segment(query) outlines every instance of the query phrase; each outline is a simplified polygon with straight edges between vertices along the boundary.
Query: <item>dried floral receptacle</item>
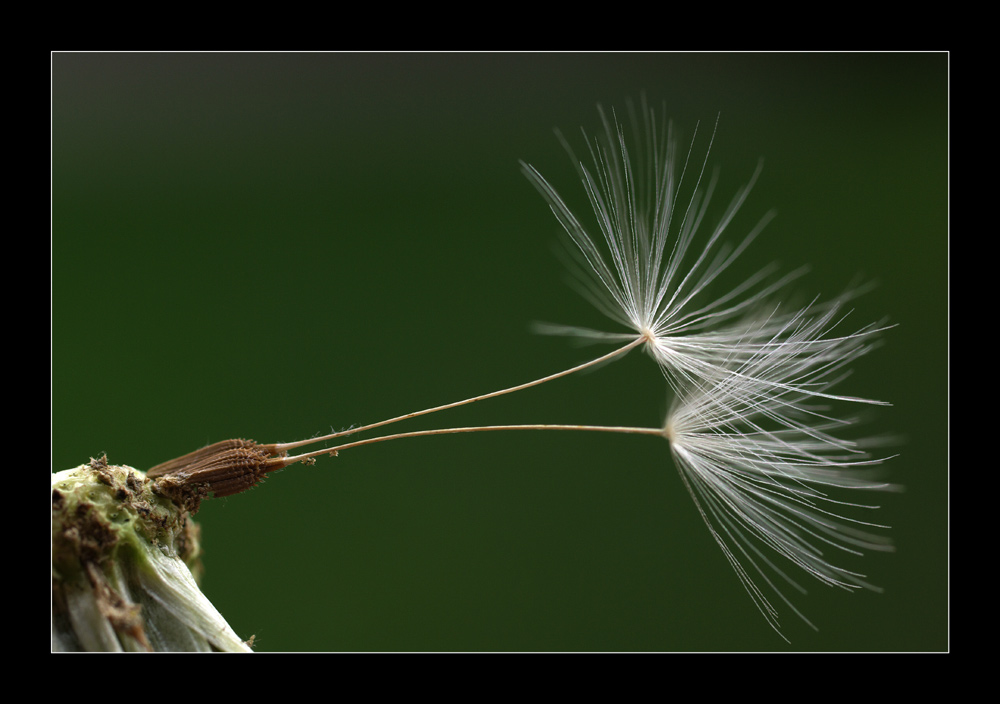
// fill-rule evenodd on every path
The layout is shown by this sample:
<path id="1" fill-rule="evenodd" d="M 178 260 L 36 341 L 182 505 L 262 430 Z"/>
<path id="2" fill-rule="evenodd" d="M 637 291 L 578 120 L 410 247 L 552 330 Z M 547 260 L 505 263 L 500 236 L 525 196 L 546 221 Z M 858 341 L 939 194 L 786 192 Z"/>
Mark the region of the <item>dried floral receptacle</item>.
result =
<path id="1" fill-rule="evenodd" d="M 103 458 L 52 475 L 52 650 L 57 651 L 215 651 L 250 652 L 249 642 L 242 641 L 198 587 L 196 575 L 200 572 L 198 531 L 187 509 L 198 504 L 197 492 L 189 492 L 189 501 L 176 501 L 162 494 L 157 481 L 130 467 L 111 465 Z"/>

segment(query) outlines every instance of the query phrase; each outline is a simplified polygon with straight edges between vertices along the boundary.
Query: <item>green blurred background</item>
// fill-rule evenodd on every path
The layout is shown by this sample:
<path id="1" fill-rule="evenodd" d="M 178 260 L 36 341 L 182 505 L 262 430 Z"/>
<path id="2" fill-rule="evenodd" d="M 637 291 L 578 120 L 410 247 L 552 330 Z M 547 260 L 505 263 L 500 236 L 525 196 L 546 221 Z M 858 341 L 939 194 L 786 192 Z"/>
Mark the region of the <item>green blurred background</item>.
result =
<path id="1" fill-rule="evenodd" d="M 243 638 L 255 633 L 258 650 L 410 651 L 942 650 L 948 648 L 947 475 L 947 54 L 84 54 L 53 55 L 52 470 L 74 466 L 106 452 L 110 461 L 145 468 L 219 439 L 296 440 L 517 384 L 589 359 L 597 350 L 530 333 L 532 320 L 608 328 L 603 318 L 570 288 L 554 250 L 559 226 L 517 165 L 520 158 L 534 164 L 568 197 L 582 194 L 553 130 L 597 129 L 596 103 L 619 107 L 642 92 L 666 108 L 684 135 L 722 115 L 711 162 L 721 168 L 720 208 L 764 158 L 764 173 L 732 230 L 736 239 L 772 207 L 778 214 L 728 281 L 771 261 L 814 268 L 795 288 L 800 296 L 834 296 L 858 274 L 879 284 L 855 306 L 858 324 L 887 316 L 896 324 L 884 347 L 858 364 L 844 391 L 893 402 L 868 427 L 905 438 L 890 468 L 906 492 L 885 497 L 879 519 L 892 525 L 898 552 L 855 561 L 886 593 L 847 593 L 815 584 L 796 602 L 821 630 L 816 634 L 785 610 L 787 645 L 766 626 L 706 529 L 672 466 L 666 442 L 648 438 L 552 433 L 486 434 L 417 439 L 362 448 L 270 476 L 263 488 L 203 505 L 204 590 Z M 597 372 L 398 426 L 400 430 L 485 423 L 565 422 L 656 425 L 668 400 L 652 361 L 637 353 Z"/>

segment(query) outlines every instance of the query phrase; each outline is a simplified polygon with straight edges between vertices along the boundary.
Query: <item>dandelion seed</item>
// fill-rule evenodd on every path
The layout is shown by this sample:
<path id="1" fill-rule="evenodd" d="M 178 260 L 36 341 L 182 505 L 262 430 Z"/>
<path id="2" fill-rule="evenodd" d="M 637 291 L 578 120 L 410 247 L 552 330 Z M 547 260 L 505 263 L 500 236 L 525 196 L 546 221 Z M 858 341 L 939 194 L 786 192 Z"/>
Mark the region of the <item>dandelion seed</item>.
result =
<path id="1" fill-rule="evenodd" d="M 820 364 L 788 363 L 798 356 L 782 354 L 778 345 L 764 347 L 714 383 L 691 387 L 675 399 L 664 425 L 658 427 L 534 424 L 459 427 L 405 432 L 353 441 L 284 458 L 286 464 L 386 441 L 461 433 L 532 430 L 594 432 L 655 436 L 668 439 L 678 471 L 708 529 L 766 621 L 781 637 L 778 608 L 767 591 L 810 626 L 816 628 L 783 591 L 783 587 L 806 591 L 787 570 L 790 564 L 824 584 L 849 590 L 865 588 L 880 592 L 864 575 L 837 564 L 844 555 L 859 557 L 869 551 L 892 551 L 891 541 L 881 533 L 888 527 L 855 515 L 879 508 L 867 501 L 845 501 L 844 492 L 890 491 L 898 487 L 871 476 L 872 469 L 889 458 L 870 454 L 879 443 L 875 438 L 849 439 L 857 419 L 837 417 L 830 405 L 817 403 L 817 396 L 840 399 L 827 391 L 843 378 L 842 368 L 867 351 L 860 345 L 840 359 Z M 797 386 L 809 387 L 809 392 L 795 391 Z"/>
<path id="2" fill-rule="evenodd" d="M 732 355 L 724 364 L 730 373 L 688 385 L 675 399 L 663 427 L 526 424 L 446 428 L 407 432 L 354 441 L 285 458 L 288 464 L 321 455 L 391 440 L 460 433 L 517 430 L 549 430 L 620 433 L 666 437 L 679 473 L 706 525 L 758 609 L 780 636 L 779 611 L 766 589 L 811 627 L 816 628 L 783 592 L 783 586 L 806 592 L 787 569 L 792 564 L 825 585 L 851 590 L 861 588 L 879 591 L 863 574 L 840 566 L 837 558 L 893 549 L 882 525 L 857 515 L 879 508 L 866 500 L 849 501 L 841 494 L 892 490 L 899 488 L 872 476 L 872 470 L 889 458 L 870 454 L 881 443 L 875 438 L 850 439 L 859 421 L 838 415 L 836 408 L 861 399 L 832 393 L 832 388 L 846 379 L 846 368 L 871 349 L 872 341 L 866 333 L 846 336 L 836 345 L 838 354 L 832 354 L 828 345 L 814 346 L 812 336 L 827 328 L 817 321 L 781 331 L 770 341 Z"/>

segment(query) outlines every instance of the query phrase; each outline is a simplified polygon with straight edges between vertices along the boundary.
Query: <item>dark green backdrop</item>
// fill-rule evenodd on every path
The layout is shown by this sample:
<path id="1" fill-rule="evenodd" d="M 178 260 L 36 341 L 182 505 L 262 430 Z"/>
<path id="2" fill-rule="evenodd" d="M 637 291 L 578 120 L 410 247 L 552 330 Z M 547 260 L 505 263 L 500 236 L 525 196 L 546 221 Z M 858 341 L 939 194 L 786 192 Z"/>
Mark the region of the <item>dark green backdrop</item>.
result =
<path id="1" fill-rule="evenodd" d="M 856 305 L 858 323 L 887 316 L 898 325 L 878 352 L 863 360 L 844 390 L 893 402 L 869 427 L 906 438 L 890 468 L 907 492 L 885 497 L 880 519 L 893 525 L 897 553 L 865 557 L 860 566 L 886 593 L 843 593 L 814 584 L 797 603 L 821 629 L 815 634 L 786 612 L 787 647 L 758 614 L 706 529 L 672 466 L 666 442 L 645 438 L 532 433 L 424 438 L 359 449 L 279 473 L 250 493 L 203 505 L 204 589 L 241 636 L 255 635 L 259 650 L 941 650 L 947 648 L 946 264 L 947 260 L 947 56 L 943 54 L 568 54 L 59 54 L 53 55 L 52 384 L 52 470 L 67 469 L 105 451 L 112 462 L 145 468 L 210 442 L 236 436 L 265 441 L 292 440 L 486 392 L 563 369 L 596 352 L 528 331 L 534 319 L 607 328 L 601 316 L 568 287 L 554 248 L 558 225 L 517 165 L 527 159 L 568 193 L 580 193 L 552 129 L 597 128 L 596 103 L 619 107 L 642 92 L 667 108 L 684 134 L 722 113 L 711 161 L 722 169 L 721 205 L 764 157 L 765 170 L 732 234 L 735 238 L 771 207 L 779 214 L 741 262 L 743 274 L 770 260 L 814 267 L 796 288 L 804 296 L 833 296 L 858 273 L 880 285 Z M 636 354 L 601 371 L 399 427 L 537 422 L 658 425 L 667 404 L 666 389 L 649 358 Z"/>

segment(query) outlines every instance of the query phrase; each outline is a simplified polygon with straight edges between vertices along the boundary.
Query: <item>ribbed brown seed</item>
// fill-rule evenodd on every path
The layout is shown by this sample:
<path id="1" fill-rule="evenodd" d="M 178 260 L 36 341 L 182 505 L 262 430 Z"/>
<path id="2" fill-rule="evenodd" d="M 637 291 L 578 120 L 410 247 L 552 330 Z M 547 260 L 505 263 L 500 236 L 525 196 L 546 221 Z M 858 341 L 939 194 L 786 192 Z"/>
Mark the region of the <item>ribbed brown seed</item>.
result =
<path id="1" fill-rule="evenodd" d="M 251 488 L 261 481 L 268 472 L 285 466 L 281 456 L 273 457 L 274 445 L 260 445 L 251 440 L 232 439 L 218 442 L 152 468 L 146 475 L 153 477 L 168 477 L 175 482 L 189 486 L 204 486 L 216 497 L 229 496 Z"/>
<path id="2" fill-rule="evenodd" d="M 187 467 L 195 463 L 200 462 L 226 450 L 248 447 L 256 447 L 257 443 L 252 440 L 238 439 L 230 439 L 217 442 L 155 466 L 146 472 L 148 477 L 153 478 L 166 475 Z"/>

